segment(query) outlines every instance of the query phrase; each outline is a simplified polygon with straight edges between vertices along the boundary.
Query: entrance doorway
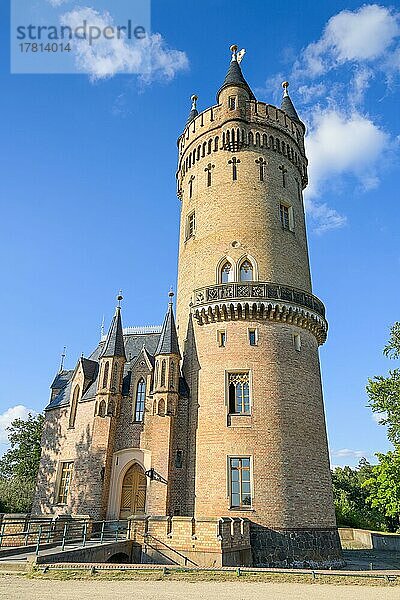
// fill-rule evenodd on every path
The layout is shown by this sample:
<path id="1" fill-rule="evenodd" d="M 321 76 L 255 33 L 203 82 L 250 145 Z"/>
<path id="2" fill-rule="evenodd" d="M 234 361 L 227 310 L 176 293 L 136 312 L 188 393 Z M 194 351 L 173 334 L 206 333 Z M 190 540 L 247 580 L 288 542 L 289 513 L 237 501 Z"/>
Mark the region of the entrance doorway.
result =
<path id="1" fill-rule="evenodd" d="M 132 515 L 145 513 L 146 489 L 146 476 L 143 469 L 137 464 L 133 464 L 126 473 L 123 480 L 122 487 L 120 511 L 120 519 L 125 519 Z"/>

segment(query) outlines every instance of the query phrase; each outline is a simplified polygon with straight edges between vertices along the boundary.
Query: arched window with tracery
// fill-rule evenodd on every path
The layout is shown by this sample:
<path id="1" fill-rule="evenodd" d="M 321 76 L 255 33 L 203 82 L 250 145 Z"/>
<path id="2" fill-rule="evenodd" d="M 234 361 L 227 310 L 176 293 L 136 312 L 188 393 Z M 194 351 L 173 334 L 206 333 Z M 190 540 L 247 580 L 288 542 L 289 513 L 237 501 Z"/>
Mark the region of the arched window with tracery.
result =
<path id="1" fill-rule="evenodd" d="M 135 405 L 135 410 L 134 421 L 139 422 L 143 420 L 144 409 L 145 407 L 146 383 L 144 379 L 145 378 L 141 378 L 137 385 Z"/>
<path id="2" fill-rule="evenodd" d="M 112 385 L 111 387 L 114 392 L 118 391 L 118 387 L 119 381 L 118 382 L 119 372 L 119 368 L 117 363 L 115 363 L 113 368 L 112 381 Z"/>
<path id="3" fill-rule="evenodd" d="M 166 381 L 166 361 L 164 360 L 162 360 L 161 373 L 161 387 L 165 387 Z"/>
<path id="4" fill-rule="evenodd" d="M 220 272 L 220 282 L 223 283 L 227 283 L 231 281 L 233 281 L 234 272 L 232 264 L 228 261 L 225 261 L 221 267 Z"/>
<path id="5" fill-rule="evenodd" d="M 241 282 L 242 281 L 253 281 L 254 277 L 253 276 L 253 266 L 250 261 L 246 259 L 241 263 L 239 277 Z"/>
<path id="6" fill-rule="evenodd" d="M 76 385 L 74 389 L 71 405 L 69 420 L 69 427 L 72 428 L 75 426 L 76 415 L 77 411 L 77 405 L 80 394 L 80 389 L 79 385 Z"/>
<path id="7" fill-rule="evenodd" d="M 107 387 L 109 372 L 109 362 L 107 361 L 104 366 L 103 377 L 102 387 L 105 388 Z"/>

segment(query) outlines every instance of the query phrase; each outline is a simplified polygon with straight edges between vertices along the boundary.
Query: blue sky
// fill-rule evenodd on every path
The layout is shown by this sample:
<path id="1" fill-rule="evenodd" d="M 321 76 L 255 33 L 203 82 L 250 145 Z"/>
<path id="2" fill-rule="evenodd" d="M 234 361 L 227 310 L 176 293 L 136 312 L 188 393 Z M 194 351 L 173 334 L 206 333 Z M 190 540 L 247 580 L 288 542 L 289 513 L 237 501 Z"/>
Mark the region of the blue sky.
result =
<path id="1" fill-rule="evenodd" d="M 124 289 L 123 317 L 125 326 L 162 323 L 170 284 L 175 286 L 179 208 L 175 192 L 176 142 L 188 115 L 190 94 L 198 93 L 200 110 L 216 102 L 214 97 L 229 64 L 229 47 L 233 42 L 248 50 L 241 67 L 258 100 L 279 103 L 282 79 L 289 79 L 291 96 L 308 129 L 307 144 L 310 162 L 310 186 L 306 196 L 311 264 L 315 293 L 325 302 L 330 326 L 328 341 L 320 350 L 332 464 L 356 464 L 362 454 L 372 460 L 374 452 L 388 449 L 384 428 L 376 423 L 366 405 L 365 385 L 368 377 L 395 366 L 381 355 L 391 324 L 399 318 L 400 266 L 399 233 L 399 100 L 400 50 L 399 3 L 364 4 L 338 1 L 284 3 L 276 1 L 249 3 L 237 0 L 204 0 L 197 5 L 179 0 L 152 1 L 152 36 L 146 50 L 152 53 L 152 71 L 144 71 L 117 45 L 105 67 L 101 53 L 82 54 L 89 74 L 10 75 L 8 2 L 1 2 L 0 109 L 3 116 L 1 131 L 0 196 L 2 204 L 0 226 L 2 345 L 0 405 L 0 441 L 5 442 L 4 428 L 13 416 L 26 414 L 26 409 L 41 411 L 48 399 L 50 382 L 58 367 L 63 345 L 67 346 L 66 366 L 72 369 L 81 353 L 88 354 L 98 341 L 102 316 L 108 325 L 114 309 L 116 291 Z M 80 2 L 52 0 L 70 14 Z M 104 4 L 88 0 L 84 5 L 103 16 Z"/>

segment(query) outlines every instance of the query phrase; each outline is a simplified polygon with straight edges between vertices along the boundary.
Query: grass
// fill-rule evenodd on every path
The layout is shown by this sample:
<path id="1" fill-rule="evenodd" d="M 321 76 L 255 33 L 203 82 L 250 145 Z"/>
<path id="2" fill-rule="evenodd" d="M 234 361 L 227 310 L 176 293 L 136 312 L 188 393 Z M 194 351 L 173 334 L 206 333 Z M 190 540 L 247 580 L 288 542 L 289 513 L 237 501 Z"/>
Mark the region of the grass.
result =
<path id="1" fill-rule="evenodd" d="M 250 573 L 241 571 L 240 578 L 235 571 L 220 572 L 216 571 L 184 572 L 166 569 L 164 573 L 160 570 L 134 571 L 117 570 L 113 571 L 98 571 L 93 574 L 88 570 L 50 570 L 45 573 L 38 569 L 22 576 L 33 579 L 70 581 L 68 580 L 91 581 L 124 581 L 129 580 L 152 581 L 183 581 L 192 583 L 199 582 L 227 582 L 231 581 L 245 583 L 292 583 L 325 584 L 392 587 L 400 586 L 400 578 L 394 581 L 371 576 L 367 577 L 355 576 L 347 576 L 317 575 L 314 579 L 312 574 L 288 573 Z"/>

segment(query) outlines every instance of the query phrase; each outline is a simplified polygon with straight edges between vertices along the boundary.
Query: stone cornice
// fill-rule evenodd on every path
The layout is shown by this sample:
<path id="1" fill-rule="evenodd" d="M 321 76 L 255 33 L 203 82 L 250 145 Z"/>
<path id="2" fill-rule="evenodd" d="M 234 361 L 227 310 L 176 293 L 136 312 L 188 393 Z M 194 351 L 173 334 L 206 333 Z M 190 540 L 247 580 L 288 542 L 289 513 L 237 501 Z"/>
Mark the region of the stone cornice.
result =
<path id="1" fill-rule="evenodd" d="M 323 304 L 316 296 L 293 287 L 267 282 L 248 282 L 231 283 L 209 286 L 195 290 L 193 301 L 193 314 L 200 325 L 212 322 L 235 320 L 265 320 L 290 323 L 311 331 L 321 346 L 326 340 L 328 326 L 325 316 L 325 309 Z"/>

